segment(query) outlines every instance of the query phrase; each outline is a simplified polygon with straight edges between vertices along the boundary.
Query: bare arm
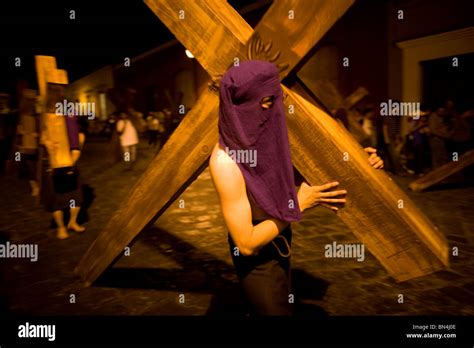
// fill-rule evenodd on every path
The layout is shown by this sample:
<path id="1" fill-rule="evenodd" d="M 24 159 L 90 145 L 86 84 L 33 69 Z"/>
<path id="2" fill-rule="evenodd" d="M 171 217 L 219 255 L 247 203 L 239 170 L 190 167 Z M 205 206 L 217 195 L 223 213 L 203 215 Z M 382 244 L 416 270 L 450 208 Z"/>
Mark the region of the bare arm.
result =
<path id="1" fill-rule="evenodd" d="M 71 156 L 73 164 L 74 165 L 75 165 L 79 158 L 81 154 L 83 145 L 84 145 L 85 139 L 85 134 L 83 133 L 79 133 L 78 138 L 79 136 L 79 149 L 75 149 L 71 150 Z"/>
<path id="2" fill-rule="evenodd" d="M 125 125 L 125 121 L 121 120 L 119 120 L 116 125 L 116 131 L 120 134 L 124 131 Z"/>
<path id="3" fill-rule="evenodd" d="M 222 161 L 220 156 L 228 156 L 225 152 L 216 147 L 211 155 L 210 164 L 211 175 L 219 197 L 224 218 L 231 237 L 238 248 L 241 255 L 248 256 L 255 254 L 264 246 L 272 241 L 289 223 L 272 218 L 264 221 L 255 226 L 252 223 L 252 216 L 250 203 L 247 195 L 245 181 L 237 165 L 231 161 Z"/>

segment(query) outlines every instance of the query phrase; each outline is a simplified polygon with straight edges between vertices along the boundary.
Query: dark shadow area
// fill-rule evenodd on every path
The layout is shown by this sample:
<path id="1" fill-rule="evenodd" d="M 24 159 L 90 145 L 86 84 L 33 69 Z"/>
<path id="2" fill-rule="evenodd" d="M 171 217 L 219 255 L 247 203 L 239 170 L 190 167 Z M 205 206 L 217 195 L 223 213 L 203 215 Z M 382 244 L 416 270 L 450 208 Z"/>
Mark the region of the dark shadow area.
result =
<path id="1" fill-rule="evenodd" d="M 206 314 L 214 316 L 245 316 L 247 312 L 245 300 L 242 294 L 234 268 L 225 262 L 217 259 L 212 255 L 199 249 L 161 228 L 154 227 L 142 234 L 142 241 L 152 246 L 159 252 L 173 258 L 182 268 L 174 269 L 120 268 L 110 268 L 94 283 L 93 287 L 136 288 L 161 290 L 168 291 L 206 293 L 211 293 L 213 296 Z M 328 287 L 329 283 L 321 279 L 316 278 L 300 269 L 295 269 L 292 274 L 296 307 L 295 316 L 323 316 L 327 314 L 322 308 L 314 305 L 301 303 L 301 300 L 307 299 L 318 300 L 322 299 Z"/>
<path id="2" fill-rule="evenodd" d="M 446 100 L 453 100 L 458 109 L 465 110 L 470 109 L 474 106 L 472 96 L 472 79 L 474 76 L 474 53 L 468 53 L 451 57 L 446 57 L 420 62 L 423 78 L 423 102 L 436 107 L 443 104 Z M 457 59 L 457 66 L 453 66 L 453 58 Z"/>
<path id="3" fill-rule="evenodd" d="M 4 262 L 2 262 L 3 267 L 0 267 L 0 316 L 1 316 L 6 313 L 8 313 L 9 305 L 8 306 L 7 282 L 5 269 L 2 268 L 4 267 L 8 267 L 8 265 Z M 0 244 L 6 244 L 6 242 L 10 240 L 9 236 L 6 232 L 2 231 L 0 231 Z"/>
<path id="4" fill-rule="evenodd" d="M 88 211 L 92 204 L 95 198 L 94 190 L 91 186 L 87 184 L 81 185 L 83 200 L 77 219 L 78 224 L 82 225 L 90 220 Z M 70 214 L 69 209 L 63 209 L 65 226 L 69 222 Z M 50 228 L 57 228 L 57 225 L 52 217 L 50 223 Z"/>
<path id="5" fill-rule="evenodd" d="M 315 305 L 302 302 L 305 300 L 323 300 L 329 286 L 329 282 L 311 275 L 302 269 L 292 269 L 292 286 L 296 301 L 294 302 L 296 303 L 294 315 L 298 317 L 319 317 L 328 315 L 322 307 Z"/>
<path id="6" fill-rule="evenodd" d="M 441 182 L 430 187 L 425 190 L 425 192 L 445 190 L 460 189 L 465 189 L 469 188 L 474 187 L 474 176 L 468 175 L 459 176 L 459 180 L 453 181 L 449 181 L 450 177 L 446 178 L 445 181 Z M 464 169 L 468 170 L 474 169 L 474 166 L 470 167 Z M 460 175 L 459 173 L 454 175 Z"/>

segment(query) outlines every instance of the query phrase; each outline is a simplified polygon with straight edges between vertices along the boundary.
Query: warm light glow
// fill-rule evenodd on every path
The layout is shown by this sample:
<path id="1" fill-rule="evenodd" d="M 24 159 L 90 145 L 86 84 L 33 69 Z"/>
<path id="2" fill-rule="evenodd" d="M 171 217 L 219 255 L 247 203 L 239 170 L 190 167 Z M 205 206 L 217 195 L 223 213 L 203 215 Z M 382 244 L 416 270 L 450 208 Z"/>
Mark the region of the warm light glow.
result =
<path id="1" fill-rule="evenodd" d="M 193 54 L 188 50 L 186 48 L 185 52 L 188 58 L 194 58 Z"/>

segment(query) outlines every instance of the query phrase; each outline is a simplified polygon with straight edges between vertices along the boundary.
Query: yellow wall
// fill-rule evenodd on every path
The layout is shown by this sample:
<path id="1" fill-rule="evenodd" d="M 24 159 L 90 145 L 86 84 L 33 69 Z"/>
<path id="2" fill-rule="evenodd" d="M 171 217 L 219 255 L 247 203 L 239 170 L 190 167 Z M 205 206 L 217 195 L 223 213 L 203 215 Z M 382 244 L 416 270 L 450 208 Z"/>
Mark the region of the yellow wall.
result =
<path id="1" fill-rule="evenodd" d="M 96 118 L 100 119 L 104 119 L 114 111 L 115 111 L 115 107 L 107 97 L 106 100 L 106 111 L 107 115 L 102 115 L 99 95 L 101 93 L 106 93 L 108 89 L 114 87 L 113 71 L 112 66 L 107 66 L 69 84 L 66 92 L 69 100 L 74 102 L 77 99 L 80 103 L 91 102 L 97 103 L 95 105 Z"/>

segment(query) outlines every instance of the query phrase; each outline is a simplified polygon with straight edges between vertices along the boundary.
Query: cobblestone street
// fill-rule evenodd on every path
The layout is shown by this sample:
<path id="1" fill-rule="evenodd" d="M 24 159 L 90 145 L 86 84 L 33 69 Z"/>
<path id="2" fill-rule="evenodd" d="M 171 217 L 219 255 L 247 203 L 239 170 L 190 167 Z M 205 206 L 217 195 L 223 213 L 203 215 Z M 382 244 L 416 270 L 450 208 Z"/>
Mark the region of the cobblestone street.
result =
<path id="1" fill-rule="evenodd" d="M 124 315 L 243 315 L 239 288 L 228 250 L 226 231 L 208 168 L 157 221 L 153 228 L 141 234 L 131 248 L 130 256 L 124 256 L 91 287 L 85 288 L 73 271 L 78 262 L 120 204 L 127 204 L 124 200 L 128 192 L 156 153 L 143 142 L 139 150 L 139 160 L 133 171 L 125 171 L 122 164 L 110 165 L 106 163 L 106 142 L 90 141 L 86 145 L 79 164 L 84 182 L 92 188 L 95 198 L 88 211 L 89 221 L 85 224 L 87 231 L 83 234 L 73 234 L 66 240 L 56 240 L 54 229 L 50 228 L 51 218 L 29 194 L 28 182 L 14 177 L 3 177 L 0 182 L 1 191 L 0 212 L 0 242 L 35 243 L 39 244 L 39 258 L 36 263 L 25 259 L 0 259 L 0 310 L 11 314 Z M 359 243 L 348 228 L 329 210 L 321 207 L 305 212 L 303 220 L 292 225 L 294 234 L 292 255 L 293 283 L 296 305 L 296 314 L 304 316 L 349 315 L 408 315 L 443 314 L 474 315 L 474 189 L 473 185 L 446 184 L 424 193 L 411 193 L 406 188 L 412 178 L 394 178 L 400 185 L 447 237 L 451 247 L 459 247 L 459 256 L 451 256 L 451 269 L 402 283 L 395 282 L 376 259 L 366 250 L 365 261 L 359 262 L 355 259 L 331 259 L 324 256 L 324 245 L 334 243 Z M 404 302 L 398 303 L 398 294 L 403 294 Z M 184 294 L 185 303 L 180 303 L 179 294 Z M 72 293 L 75 297 L 75 304 L 70 301 Z M 178 205 L 182 198 L 184 207 Z"/>

